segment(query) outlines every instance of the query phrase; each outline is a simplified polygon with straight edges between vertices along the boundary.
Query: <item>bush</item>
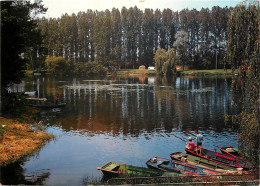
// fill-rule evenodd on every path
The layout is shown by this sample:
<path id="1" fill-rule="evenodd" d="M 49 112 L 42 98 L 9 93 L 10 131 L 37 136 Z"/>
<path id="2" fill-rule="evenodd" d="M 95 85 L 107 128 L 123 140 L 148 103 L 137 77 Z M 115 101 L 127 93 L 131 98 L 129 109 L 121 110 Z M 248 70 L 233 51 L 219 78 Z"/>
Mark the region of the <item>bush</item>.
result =
<path id="1" fill-rule="evenodd" d="M 69 65 L 68 61 L 66 61 L 63 57 L 59 56 L 60 57 L 47 57 L 45 61 L 47 69 L 48 72 L 54 74 L 63 73 L 67 72 Z"/>
<path id="2" fill-rule="evenodd" d="M 74 65 L 74 68 L 73 73 L 77 75 L 84 76 L 97 75 L 101 75 L 105 74 L 105 71 L 106 73 L 104 66 L 97 62 L 90 62 L 82 63 L 84 62 L 79 62 Z"/>

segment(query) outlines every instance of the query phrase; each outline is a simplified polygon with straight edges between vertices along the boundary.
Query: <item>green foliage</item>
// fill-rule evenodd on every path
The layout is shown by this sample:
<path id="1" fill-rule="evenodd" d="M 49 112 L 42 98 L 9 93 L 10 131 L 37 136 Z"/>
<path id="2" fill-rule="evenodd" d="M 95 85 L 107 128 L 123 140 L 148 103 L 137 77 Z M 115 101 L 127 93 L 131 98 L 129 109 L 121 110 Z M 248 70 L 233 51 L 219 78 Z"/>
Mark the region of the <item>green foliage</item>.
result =
<path id="1" fill-rule="evenodd" d="M 259 162 L 258 156 L 259 148 L 259 128 L 260 108 L 259 110 L 260 101 L 259 97 L 260 93 L 260 77 L 259 73 L 260 55 L 259 41 L 260 37 L 259 31 L 260 27 L 259 19 L 260 15 L 260 8 L 259 1 L 251 1 L 247 1 L 235 7 L 230 16 L 228 27 L 228 49 L 227 54 L 228 62 L 232 67 L 233 70 L 238 69 L 240 66 L 241 71 L 240 75 L 241 81 L 237 81 L 233 77 L 232 86 L 232 92 L 235 98 L 235 93 L 238 88 L 241 92 L 241 96 L 240 100 L 242 104 L 242 111 L 239 115 L 233 116 L 233 120 L 240 125 L 240 134 L 239 136 L 241 143 L 242 150 L 249 154 L 251 159 L 252 159 L 257 167 Z"/>
<path id="2" fill-rule="evenodd" d="M 97 75 L 101 75 L 105 74 L 105 71 L 106 73 L 104 66 L 97 62 L 92 62 L 82 63 L 80 62 L 75 64 L 73 73 L 77 75 L 84 76 Z"/>
<path id="3" fill-rule="evenodd" d="M 24 77 L 24 72 L 26 60 L 20 55 L 24 54 L 25 57 L 29 50 L 31 52 L 41 44 L 41 36 L 39 30 L 37 30 L 36 22 L 32 17 L 47 10 L 40 5 L 41 1 L 35 1 L 35 3 L 31 4 L 30 1 L 1 1 L 1 39 L 1 67 L 2 75 L 1 79 L 2 87 L 6 87 L 9 83 L 17 83 L 21 81 L 22 77 Z"/>
<path id="4" fill-rule="evenodd" d="M 188 56 L 187 52 L 188 46 L 188 33 L 186 31 L 182 30 L 180 32 L 175 35 L 176 40 L 173 45 L 173 46 L 177 52 L 178 57 L 181 62 L 182 66 L 183 66 L 183 70 L 184 70 L 184 66 L 187 60 L 187 56 Z"/>
<path id="5" fill-rule="evenodd" d="M 157 50 L 154 57 L 155 65 L 156 70 L 157 74 L 162 75 L 163 73 L 163 68 L 162 70 L 163 65 L 167 60 L 167 58 L 166 51 L 163 49 L 160 48 L 158 49 Z"/>
<path id="6" fill-rule="evenodd" d="M 105 74 L 105 69 L 103 65 L 98 62 L 78 62 L 68 61 L 63 58 L 64 57 L 58 56 L 60 57 L 47 57 L 45 61 L 46 63 L 46 67 L 48 72 L 53 74 L 58 75 L 66 73 L 67 74 L 71 74 L 79 76 L 99 75 L 101 75 Z"/>
<path id="7" fill-rule="evenodd" d="M 63 73 L 67 71 L 68 69 L 68 63 L 63 57 L 59 56 L 60 57 L 46 57 L 45 64 L 46 62 L 46 67 L 48 72 L 54 74 Z"/>
<path id="8" fill-rule="evenodd" d="M 156 69 L 156 73 L 160 75 L 171 76 L 175 74 L 176 73 L 175 62 L 175 53 L 173 49 L 172 48 L 168 51 L 167 52 L 163 49 L 159 48 L 159 50 L 158 48 L 154 57 L 155 65 Z"/>

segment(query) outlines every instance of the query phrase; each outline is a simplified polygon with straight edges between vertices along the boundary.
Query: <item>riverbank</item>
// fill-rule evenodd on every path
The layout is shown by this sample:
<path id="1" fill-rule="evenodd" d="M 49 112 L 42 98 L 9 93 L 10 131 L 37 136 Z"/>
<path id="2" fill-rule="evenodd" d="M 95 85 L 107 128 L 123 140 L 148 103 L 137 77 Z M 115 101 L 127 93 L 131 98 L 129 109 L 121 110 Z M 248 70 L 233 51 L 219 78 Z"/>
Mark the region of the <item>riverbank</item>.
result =
<path id="1" fill-rule="evenodd" d="M 213 69 L 211 70 L 189 70 L 179 71 L 181 76 L 230 76 L 234 74 L 238 74 L 238 71 L 236 71 L 233 73 L 232 69 Z"/>
<path id="2" fill-rule="evenodd" d="M 3 166 L 16 161 L 22 158 L 32 154 L 38 150 L 49 140 L 55 136 L 51 134 L 48 134 L 39 130 L 33 130 L 30 126 L 29 124 L 21 123 L 15 120 L 9 119 L 0 116 L 0 166 Z"/>
<path id="3" fill-rule="evenodd" d="M 230 69 L 214 69 L 212 70 L 183 70 L 185 71 L 180 70 L 178 71 L 181 77 L 182 76 L 229 76 L 233 75 L 233 71 Z M 128 76 L 145 75 L 149 76 L 153 75 L 156 75 L 156 71 L 150 71 L 147 69 L 143 70 L 135 69 L 122 69 L 118 71 L 115 71 L 116 74 L 122 76 Z M 234 72 L 237 73 L 239 72 Z"/>

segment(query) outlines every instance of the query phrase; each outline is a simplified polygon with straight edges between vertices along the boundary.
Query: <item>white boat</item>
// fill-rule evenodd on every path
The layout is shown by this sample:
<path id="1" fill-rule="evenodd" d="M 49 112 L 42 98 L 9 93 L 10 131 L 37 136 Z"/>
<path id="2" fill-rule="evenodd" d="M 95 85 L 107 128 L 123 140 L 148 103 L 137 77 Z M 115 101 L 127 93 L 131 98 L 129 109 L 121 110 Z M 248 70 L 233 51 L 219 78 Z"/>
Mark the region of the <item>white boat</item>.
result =
<path id="1" fill-rule="evenodd" d="M 30 98 L 25 98 L 29 100 L 43 101 L 47 101 L 47 98 L 36 98 L 28 97 Z"/>
<path id="2" fill-rule="evenodd" d="M 155 67 L 154 66 L 150 66 L 149 68 L 148 66 L 148 71 L 155 71 Z"/>
<path id="3" fill-rule="evenodd" d="M 33 96 L 36 94 L 36 91 L 28 91 L 23 93 L 26 95 Z"/>

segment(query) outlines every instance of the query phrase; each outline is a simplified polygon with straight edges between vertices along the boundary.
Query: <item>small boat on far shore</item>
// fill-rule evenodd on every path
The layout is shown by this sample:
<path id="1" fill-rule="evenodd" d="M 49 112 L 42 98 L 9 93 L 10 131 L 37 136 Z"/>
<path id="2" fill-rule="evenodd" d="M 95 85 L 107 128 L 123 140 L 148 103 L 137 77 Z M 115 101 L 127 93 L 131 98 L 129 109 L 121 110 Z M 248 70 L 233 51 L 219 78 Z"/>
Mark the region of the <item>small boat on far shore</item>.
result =
<path id="1" fill-rule="evenodd" d="M 203 175 L 220 174 L 220 172 L 213 170 L 208 169 L 186 163 L 187 162 L 174 161 L 170 160 L 170 159 L 158 157 L 154 157 L 154 158 L 149 159 L 146 163 L 149 168 L 160 170 L 168 172 L 174 172 L 182 174 L 195 175 Z"/>
<path id="2" fill-rule="evenodd" d="M 42 101 L 47 101 L 47 98 L 40 98 L 28 97 L 30 98 L 25 98 L 29 100 Z"/>
<path id="3" fill-rule="evenodd" d="M 36 91 L 27 91 L 25 92 L 24 93 L 24 94 L 30 96 L 34 96 L 36 93 Z"/>

